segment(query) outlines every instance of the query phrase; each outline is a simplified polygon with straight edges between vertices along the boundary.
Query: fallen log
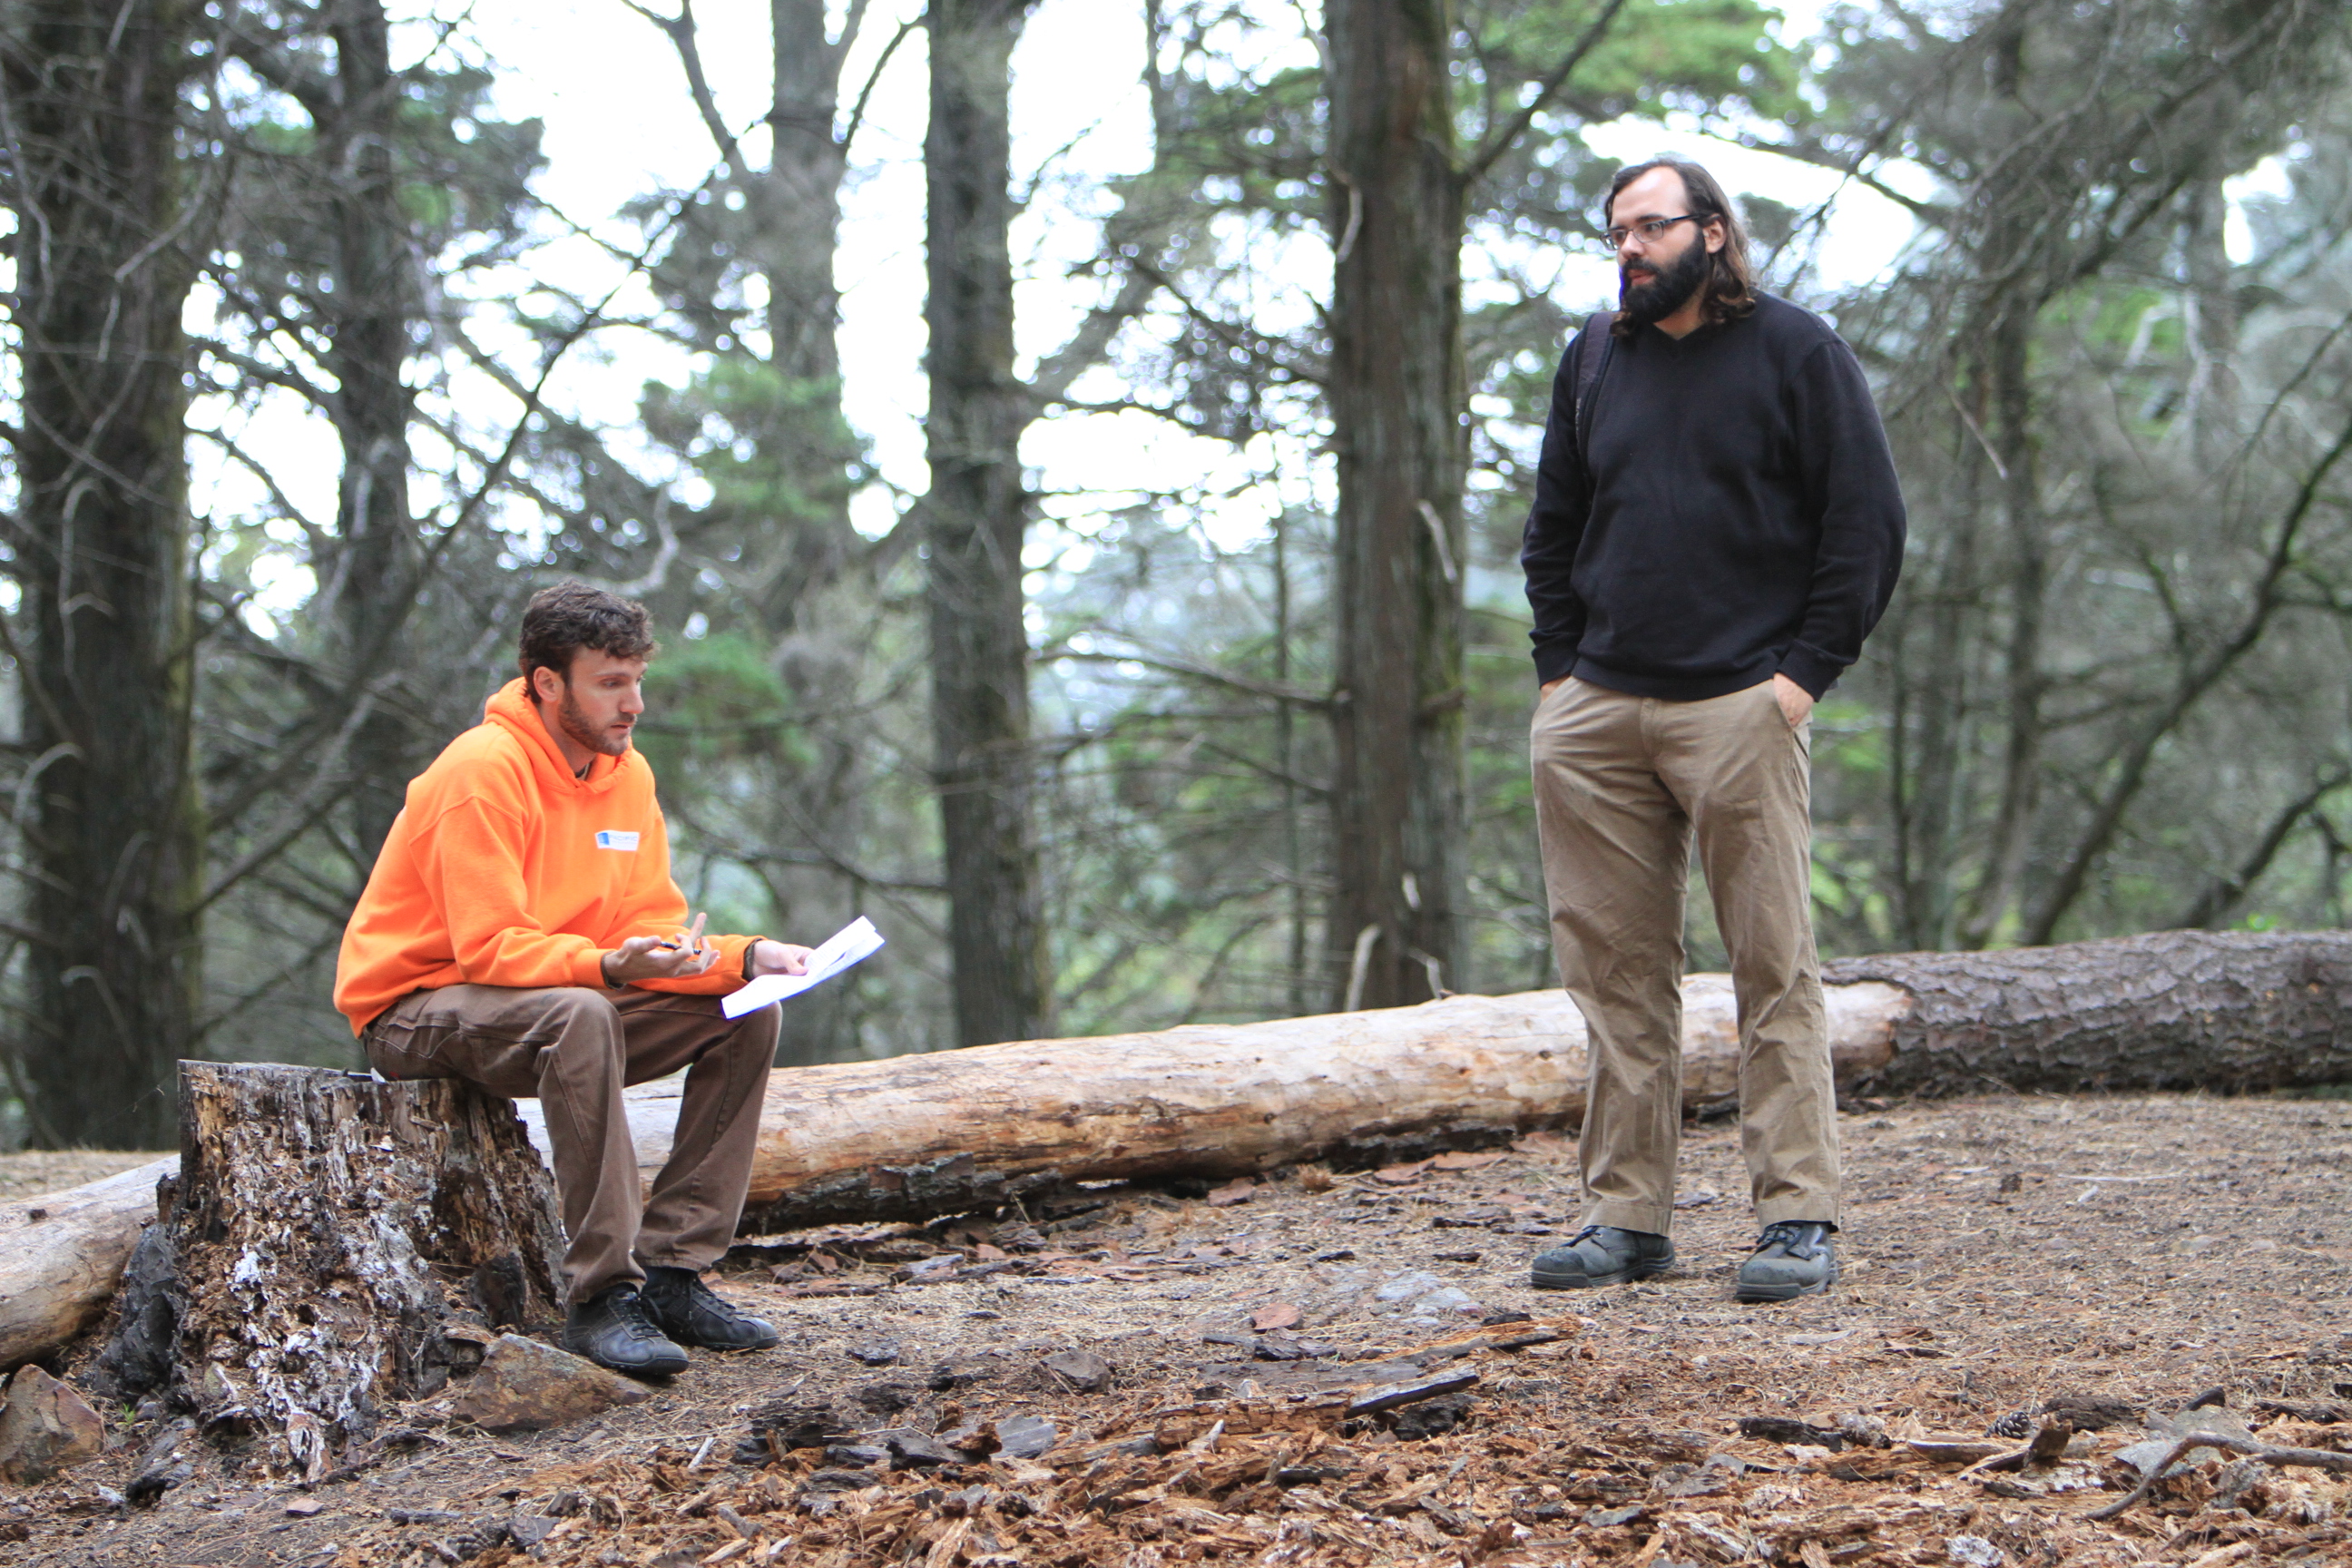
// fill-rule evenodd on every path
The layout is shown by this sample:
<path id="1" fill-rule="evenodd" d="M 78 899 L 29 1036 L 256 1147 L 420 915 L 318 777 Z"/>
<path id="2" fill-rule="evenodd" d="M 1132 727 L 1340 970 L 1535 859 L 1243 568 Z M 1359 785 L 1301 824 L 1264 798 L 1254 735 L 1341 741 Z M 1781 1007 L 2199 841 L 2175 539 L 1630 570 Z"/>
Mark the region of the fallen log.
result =
<path id="1" fill-rule="evenodd" d="M 744 1226 L 772 1231 L 850 1219 L 912 1218 L 997 1204 L 1073 1182 L 1235 1176 L 1310 1158 L 1364 1166 L 1439 1149 L 1479 1147 L 1581 1119 L 1586 1075 L 1584 1023 L 1563 992 L 1458 997 L 1407 1008 L 1086 1039 L 1015 1043 L 929 1056 L 801 1068 L 772 1077 Z M 1703 974 L 1685 985 L 1685 1103 L 1703 1104 L 1737 1092 L 1737 1034 L 1728 977 Z M 1894 1021 L 1909 1004 L 1898 988 L 1869 982 L 1831 994 L 1832 1047 L 1842 1075 L 1855 1076 L 1885 1066 Z M 641 1159 L 666 1153 L 673 1110 L 665 1106 L 640 1134 Z"/>
<path id="2" fill-rule="evenodd" d="M 112 1299 L 141 1234 L 157 1214 L 157 1184 L 174 1177 L 180 1160 L 173 1154 L 95 1183 L 26 1200 L 0 1204 L 0 1369 L 10 1369 L 47 1353 L 97 1321 Z"/>
<path id="3" fill-rule="evenodd" d="M 2352 1081 L 2352 933 L 2341 931 L 2240 933 L 2175 931 L 2035 948 L 1877 955 L 1835 962 L 1824 971 L 1832 987 L 1878 981 L 1902 988 L 1913 1003 L 1895 1026 L 1892 1054 L 1856 1082 L 1855 1091 L 1934 1096 L 1982 1093 L 1987 1088 L 2066 1092 L 2197 1089 L 2233 1094 Z"/>
<path id="4" fill-rule="evenodd" d="M 1552 990 L 1496 998 L 1462 996 L 1412 1008 L 1078 1040 L 1018 1043 L 866 1063 L 782 1069 L 771 1077 L 745 1229 L 755 1231 L 852 1218 L 923 1215 L 994 1203 L 1059 1182 L 1241 1173 L 1307 1158 L 1375 1160 L 1576 1121 L 1582 1112 L 1584 1027 L 1566 996 Z M 2211 1087 L 2244 1091 L 2352 1080 L 2352 933 L 2168 933 L 2035 950 L 1875 956 L 1831 965 L 1827 992 L 1840 1084 L 1867 1092 L 1978 1093 L 1988 1088 L 2126 1090 Z M 141 1228 L 154 1216 L 153 1183 L 177 1163 L 167 1160 L 72 1192 L 0 1205 L 0 1370 L 48 1352 L 103 1311 Z M 1720 1101 L 1736 1089 L 1736 1042 L 1727 978 L 1699 974 L 1685 983 L 1685 1103 Z M 629 1091 L 639 1160 L 648 1177 L 667 1156 L 680 1085 L 667 1079 Z"/>

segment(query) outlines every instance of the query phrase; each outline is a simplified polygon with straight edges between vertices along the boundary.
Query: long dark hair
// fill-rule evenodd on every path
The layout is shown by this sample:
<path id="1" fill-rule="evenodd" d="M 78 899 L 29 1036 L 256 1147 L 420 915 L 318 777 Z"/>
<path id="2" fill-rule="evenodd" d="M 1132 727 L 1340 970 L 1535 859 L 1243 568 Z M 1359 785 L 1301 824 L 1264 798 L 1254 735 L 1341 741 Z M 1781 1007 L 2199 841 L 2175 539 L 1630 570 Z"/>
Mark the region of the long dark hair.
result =
<path id="1" fill-rule="evenodd" d="M 1755 309 L 1757 300 L 1747 229 L 1723 187 L 1705 167 L 1693 162 L 1669 157 L 1660 157 L 1619 169 L 1612 178 L 1602 209 L 1605 228 L 1617 196 L 1630 183 L 1656 169 L 1672 169 L 1683 181 L 1688 212 L 1703 220 L 1721 222 L 1726 242 L 1712 257 L 1709 271 L 1700 289 L 1702 322 L 1714 326 L 1744 317 Z M 1631 337 L 1633 326 L 1625 313 L 1620 310 L 1612 323 L 1612 333 L 1621 338 Z"/>

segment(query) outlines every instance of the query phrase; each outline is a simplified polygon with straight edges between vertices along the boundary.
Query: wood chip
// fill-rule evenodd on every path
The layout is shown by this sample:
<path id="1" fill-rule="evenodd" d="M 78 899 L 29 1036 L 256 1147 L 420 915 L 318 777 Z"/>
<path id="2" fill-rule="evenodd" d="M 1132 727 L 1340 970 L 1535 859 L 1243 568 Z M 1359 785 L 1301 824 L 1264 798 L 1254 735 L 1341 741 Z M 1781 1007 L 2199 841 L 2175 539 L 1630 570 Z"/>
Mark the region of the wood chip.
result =
<path id="1" fill-rule="evenodd" d="M 1346 1407 L 1347 1414 L 1353 1416 L 1375 1414 L 1475 1386 L 1481 1380 L 1476 1371 L 1467 1369 L 1418 1381 L 1381 1386 L 1350 1401 Z"/>
<path id="2" fill-rule="evenodd" d="M 2008 1446 L 1997 1441 L 1955 1436 L 1929 1436 L 1906 1440 L 1905 1446 L 1919 1456 L 1937 1462 L 1970 1465 L 2003 1453 Z"/>
<path id="3" fill-rule="evenodd" d="M 1445 1172 L 1466 1172 L 1484 1169 L 1497 1163 L 1508 1156 L 1501 1152 L 1450 1152 L 1439 1155 L 1429 1163 L 1430 1168 Z"/>

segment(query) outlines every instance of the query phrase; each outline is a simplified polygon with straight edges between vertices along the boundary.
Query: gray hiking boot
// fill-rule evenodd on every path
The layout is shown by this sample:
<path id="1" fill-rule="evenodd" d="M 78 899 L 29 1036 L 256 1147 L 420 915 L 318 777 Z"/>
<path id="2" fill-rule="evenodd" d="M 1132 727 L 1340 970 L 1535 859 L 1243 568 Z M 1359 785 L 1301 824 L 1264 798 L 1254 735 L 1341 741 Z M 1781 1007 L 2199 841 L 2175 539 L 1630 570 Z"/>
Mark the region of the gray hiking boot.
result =
<path id="1" fill-rule="evenodd" d="M 1838 1279 L 1838 1268 L 1828 1224 L 1817 1222 L 1780 1222 L 1763 1227 L 1755 1251 L 1738 1270 L 1735 1286 L 1735 1300 L 1749 1303 L 1783 1301 L 1805 1295 L 1823 1293 Z"/>
<path id="2" fill-rule="evenodd" d="M 1538 1289 L 1578 1289 L 1629 1282 L 1663 1273 L 1676 1260 L 1670 1237 L 1610 1226 L 1588 1226 L 1564 1245 L 1542 1253 L 1532 1262 L 1531 1283 Z"/>

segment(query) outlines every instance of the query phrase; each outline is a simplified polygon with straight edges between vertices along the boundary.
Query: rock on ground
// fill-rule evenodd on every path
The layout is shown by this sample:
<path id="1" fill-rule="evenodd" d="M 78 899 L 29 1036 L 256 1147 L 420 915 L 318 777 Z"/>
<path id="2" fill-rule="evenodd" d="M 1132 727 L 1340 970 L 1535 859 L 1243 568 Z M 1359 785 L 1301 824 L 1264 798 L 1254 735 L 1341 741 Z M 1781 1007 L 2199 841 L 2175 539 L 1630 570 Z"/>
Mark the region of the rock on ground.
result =
<path id="1" fill-rule="evenodd" d="M 56 1380 L 37 1365 L 21 1367 L 7 1384 L 5 1406 L 0 1406 L 0 1478 L 21 1486 L 45 1482 L 102 1452 L 105 1430 L 100 1415 L 72 1389 Z"/>
<path id="2" fill-rule="evenodd" d="M 652 1396 L 646 1388 L 572 1354 L 509 1333 L 493 1342 L 481 1364 L 454 1405 L 453 1415 L 495 1434 L 544 1430 L 623 1405 L 640 1404 Z"/>

